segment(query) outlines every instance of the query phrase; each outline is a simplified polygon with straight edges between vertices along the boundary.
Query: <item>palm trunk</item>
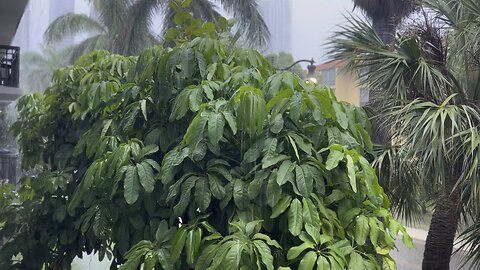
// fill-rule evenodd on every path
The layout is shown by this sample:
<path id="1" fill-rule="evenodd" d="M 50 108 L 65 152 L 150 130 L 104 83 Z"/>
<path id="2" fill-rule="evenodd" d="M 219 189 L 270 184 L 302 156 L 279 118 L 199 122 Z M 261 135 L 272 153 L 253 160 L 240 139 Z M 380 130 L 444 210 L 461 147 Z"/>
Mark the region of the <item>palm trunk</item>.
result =
<path id="1" fill-rule="evenodd" d="M 385 44 L 391 44 L 394 40 L 396 29 L 396 25 L 392 22 L 390 18 L 376 18 L 372 20 L 372 26 L 381 39 Z M 382 145 L 389 145 L 389 135 L 383 124 L 382 124 L 380 119 L 373 118 L 371 119 L 372 127 L 372 141 L 377 144 Z M 369 104 L 375 106 L 374 95 L 376 94 L 370 90 L 369 100 Z"/>
<path id="2" fill-rule="evenodd" d="M 392 18 L 376 18 L 372 20 L 372 26 L 382 40 L 385 44 L 389 44 L 393 42 L 395 36 L 396 28 L 396 24 L 392 22 Z"/>
<path id="3" fill-rule="evenodd" d="M 426 241 L 422 267 L 423 270 L 448 270 L 453 249 L 453 245 L 460 216 L 459 207 L 459 192 L 453 190 L 457 178 L 452 178 L 448 179 L 444 189 L 438 197 L 435 209 L 432 218 L 428 234 Z"/>

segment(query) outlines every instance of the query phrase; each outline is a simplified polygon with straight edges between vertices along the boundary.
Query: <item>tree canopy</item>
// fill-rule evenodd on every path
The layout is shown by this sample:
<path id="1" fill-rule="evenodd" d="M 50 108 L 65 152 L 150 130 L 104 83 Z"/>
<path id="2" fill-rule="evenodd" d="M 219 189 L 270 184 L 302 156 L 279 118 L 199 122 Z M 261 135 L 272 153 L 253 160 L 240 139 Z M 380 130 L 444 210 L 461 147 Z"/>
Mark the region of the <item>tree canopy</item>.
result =
<path id="1" fill-rule="evenodd" d="M 103 51 L 96 51 L 79 59 L 75 65 L 55 71 L 52 85 L 43 94 L 37 93 L 22 97 L 18 104 L 20 116 L 14 127 L 23 156 L 22 167 L 33 172 L 23 179 L 18 195 L 4 184 L 0 206 L 0 268 L 42 269 L 66 269 L 75 256 L 95 252 L 100 258 L 111 257 L 113 268 L 130 269 L 184 269 L 330 269 L 380 269 L 377 259 L 390 269 L 395 269 L 395 261 L 388 255 L 400 230 L 407 245 L 412 243 L 403 226 L 396 221 L 388 210 L 390 204 L 367 158 L 371 147 L 368 119 L 361 108 L 337 101 L 330 90 L 304 81 L 291 72 L 278 72 L 255 50 L 236 47 L 228 34 L 229 26 L 226 20 L 198 25 L 189 13 L 183 12 L 177 31 L 171 31 L 169 37 L 176 45 L 171 48 L 157 47 L 145 50 L 137 57 L 126 57 Z"/>

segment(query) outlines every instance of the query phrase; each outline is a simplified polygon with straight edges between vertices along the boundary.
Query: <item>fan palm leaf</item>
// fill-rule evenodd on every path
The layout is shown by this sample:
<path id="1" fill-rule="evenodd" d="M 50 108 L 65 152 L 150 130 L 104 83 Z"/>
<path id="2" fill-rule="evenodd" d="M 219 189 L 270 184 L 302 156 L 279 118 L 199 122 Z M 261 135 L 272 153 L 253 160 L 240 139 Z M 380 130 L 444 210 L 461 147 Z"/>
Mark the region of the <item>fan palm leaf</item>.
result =
<path id="1" fill-rule="evenodd" d="M 226 11 L 232 14 L 237 21 L 239 29 L 245 29 L 245 36 L 248 43 L 253 46 L 260 47 L 265 46 L 269 41 L 270 37 L 270 33 L 266 24 L 260 12 L 259 13 L 258 5 L 256 0 L 220 0 L 221 4 Z"/>
<path id="2" fill-rule="evenodd" d="M 107 35 L 103 34 L 99 34 L 88 38 L 79 43 L 80 44 L 75 45 L 71 48 L 70 59 L 69 59 L 71 64 L 72 63 L 81 56 L 90 52 L 94 50 L 109 49 L 110 47 L 109 39 Z"/>
<path id="3" fill-rule="evenodd" d="M 47 88 L 51 83 L 51 78 L 55 70 L 68 64 L 67 60 L 70 54 L 70 49 L 64 49 L 59 52 L 49 47 L 44 47 L 41 53 L 29 52 L 22 55 L 21 74 L 23 84 L 22 87 L 27 92 L 39 91 Z"/>
<path id="4" fill-rule="evenodd" d="M 99 33 L 106 33 L 109 31 L 104 26 L 95 20 L 91 18 L 86 15 L 82 14 L 67 13 L 67 14 L 61 16 L 56 19 L 50 24 L 45 32 L 44 37 L 46 43 L 50 44 L 62 41 L 65 38 L 70 37 L 76 35 L 80 33 L 88 32 Z"/>

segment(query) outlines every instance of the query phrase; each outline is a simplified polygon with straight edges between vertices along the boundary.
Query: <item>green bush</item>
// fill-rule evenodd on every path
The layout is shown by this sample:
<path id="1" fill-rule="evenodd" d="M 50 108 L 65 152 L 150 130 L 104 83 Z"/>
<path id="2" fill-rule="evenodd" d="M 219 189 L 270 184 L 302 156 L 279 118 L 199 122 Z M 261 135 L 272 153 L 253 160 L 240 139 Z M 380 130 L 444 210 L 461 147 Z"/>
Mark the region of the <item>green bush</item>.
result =
<path id="1" fill-rule="evenodd" d="M 171 31 L 169 35 L 178 43 L 172 48 L 158 47 L 146 50 L 139 57 L 125 57 L 98 51 L 82 58 L 72 67 L 59 70 L 54 74 L 53 85 L 42 94 L 37 93 L 22 97 L 18 104 L 19 120 L 14 126 L 23 155 L 22 168 L 42 171 L 37 176 L 23 178 L 18 197 L 0 209 L 1 216 L 17 217 L 3 220 L 0 237 L 6 239 L 0 250 L 0 268 L 40 269 L 43 265 L 52 270 L 68 268 L 74 257 L 93 252 L 112 258 L 112 268 L 133 269 L 198 269 L 378 269 L 377 257 L 383 262 L 384 269 L 395 269 L 395 263 L 389 255 L 399 230 L 403 232 L 405 243 L 411 244 L 410 238 L 388 210 L 389 202 L 365 156 L 371 145 L 367 118 L 361 109 L 345 103 L 337 102 L 331 90 L 307 83 L 292 73 L 275 71 L 257 51 L 235 47 L 232 40 L 216 34 L 214 24 L 199 24 L 195 31 L 187 32 Z M 181 36 L 198 36 L 189 42 L 177 39 Z M 192 19 L 183 13 L 182 22 Z"/>

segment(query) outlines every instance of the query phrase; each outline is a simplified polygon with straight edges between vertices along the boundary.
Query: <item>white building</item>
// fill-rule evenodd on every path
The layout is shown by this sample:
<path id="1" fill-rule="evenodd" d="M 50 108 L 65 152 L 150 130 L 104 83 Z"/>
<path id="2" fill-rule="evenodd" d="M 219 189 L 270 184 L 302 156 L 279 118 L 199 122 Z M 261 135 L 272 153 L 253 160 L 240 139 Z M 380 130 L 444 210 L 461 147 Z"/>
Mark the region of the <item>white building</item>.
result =
<path id="1" fill-rule="evenodd" d="M 260 0 L 258 3 L 264 19 L 270 31 L 271 35 L 270 45 L 266 52 L 271 53 L 285 52 L 292 53 L 292 0 Z"/>
<path id="2" fill-rule="evenodd" d="M 42 47 L 44 33 L 50 23 L 60 16 L 70 12 L 81 13 L 88 13 L 89 9 L 87 1 L 81 0 L 31 0 L 28 4 L 17 30 L 15 37 L 12 43 L 13 45 L 21 47 L 23 52 L 31 51 L 40 52 Z M 74 38 L 68 38 L 58 45 L 61 47 L 69 46 L 75 42 Z"/>

